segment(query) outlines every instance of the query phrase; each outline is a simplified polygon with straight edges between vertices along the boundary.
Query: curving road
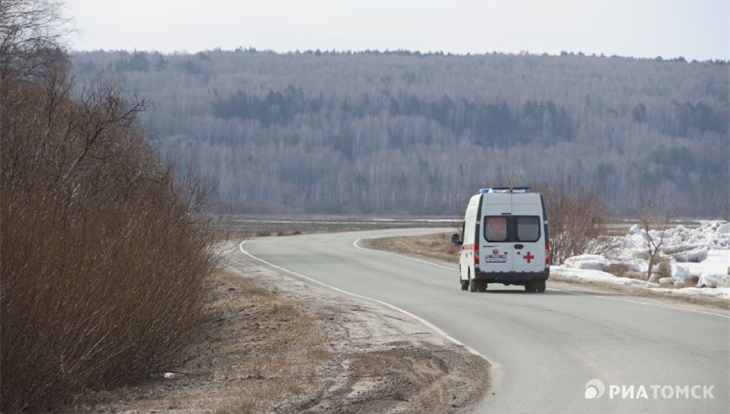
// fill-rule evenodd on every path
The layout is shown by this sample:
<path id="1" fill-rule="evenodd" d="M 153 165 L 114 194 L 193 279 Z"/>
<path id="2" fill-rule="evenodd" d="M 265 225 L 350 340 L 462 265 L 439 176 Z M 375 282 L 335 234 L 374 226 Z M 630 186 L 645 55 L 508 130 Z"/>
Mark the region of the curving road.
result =
<path id="1" fill-rule="evenodd" d="M 730 311 L 669 303 L 612 292 L 592 291 L 549 281 L 545 294 L 527 294 L 521 287 L 490 285 L 487 293 L 461 292 L 455 264 L 429 262 L 361 248 L 355 241 L 366 238 L 433 233 L 450 229 L 402 229 L 393 230 L 267 238 L 245 242 L 237 254 L 262 261 L 285 273 L 313 284 L 323 284 L 341 291 L 387 303 L 425 320 L 453 339 L 462 343 L 489 359 L 493 365 L 494 384 L 478 413 L 622 413 L 633 412 L 656 413 L 730 413 Z M 594 399 L 586 399 L 586 384 L 595 378 L 605 385 L 604 395 Z"/>

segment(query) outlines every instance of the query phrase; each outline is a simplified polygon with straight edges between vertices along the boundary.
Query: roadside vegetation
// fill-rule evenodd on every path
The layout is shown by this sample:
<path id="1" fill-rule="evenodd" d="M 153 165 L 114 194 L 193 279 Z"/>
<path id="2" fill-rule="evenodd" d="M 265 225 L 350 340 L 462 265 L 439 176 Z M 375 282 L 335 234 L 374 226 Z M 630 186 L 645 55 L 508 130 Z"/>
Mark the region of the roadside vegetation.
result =
<path id="1" fill-rule="evenodd" d="M 596 189 L 584 186 L 572 186 L 569 180 L 564 180 L 558 185 L 554 186 L 540 185 L 535 187 L 544 195 L 549 224 L 548 228 L 550 239 L 552 263 L 558 265 L 562 264 L 566 258 L 581 254 L 587 251 L 597 252 L 606 247 L 607 220 L 608 210 Z"/>
<path id="2" fill-rule="evenodd" d="M 206 280 L 206 286 L 209 294 L 201 341 L 197 341 L 187 352 L 189 356 L 183 363 L 152 374 L 150 380 L 109 392 L 92 392 L 68 411 L 77 414 L 90 414 L 100 412 L 144 412 L 169 410 L 178 413 L 246 414 L 268 412 L 286 407 L 286 412 L 296 412 L 296 407 L 306 404 L 308 397 L 320 384 L 317 371 L 333 357 L 324 349 L 325 337 L 319 327 L 319 317 L 305 311 L 301 303 L 281 296 L 280 292 L 273 292 L 266 286 L 250 278 L 226 271 L 218 271 Z"/>
<path id="3" fill-rule="evenodd" d="M 169 366 L 199 329 L 205 298 L 203 282 L 215 267 L 215 257 L 208 248 L 211 235 L 203 231 L 203 224 L 199 219 L 206 192 L 195 178 L 176 179 L 174 166 L 165 164 L 147 143 L 137 116 L 144 108 L 144 100 L 126 101 L 116 83 L 103 80 L 75 95 L 67 57 L 59 42 L 65 32 L 56 1 L 11 0 L 0 3 L 0 197 L 0 252 L 1 370 L 1 411 L 7 413 L 53 410 L 61 404 L 73 402 L 85 389 L 98 390 L 129 383 Z"/>

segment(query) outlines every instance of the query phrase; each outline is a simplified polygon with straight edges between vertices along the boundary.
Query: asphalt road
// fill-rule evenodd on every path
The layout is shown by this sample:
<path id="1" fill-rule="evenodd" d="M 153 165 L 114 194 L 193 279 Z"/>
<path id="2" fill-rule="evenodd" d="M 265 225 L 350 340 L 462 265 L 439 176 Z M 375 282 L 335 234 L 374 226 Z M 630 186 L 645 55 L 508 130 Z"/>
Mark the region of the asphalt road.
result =
<path id="1" fill-rule="evenodd" d="M 445 334 L 489 359 L 493 366 L 493 385 L 478 413 L 628 413 L 730 413 L 730 311 L 671 303 L 613 292 L 590 290 L 549 281 L 546 293 L 525 293 L 522 287 L 490 285 L 487 293 L 473 293 L 460 290 L 456 264 L 422 261 L 357 247 L 356 240 L 376 237 L 433 233 L 440 229 L 409 229 L 267 238 L 245 242 L 238 254 L 247 254 L 296 278 L 333 288 L 342 292 L 376 300 L 401 309 L 435 326 Z M 602 397 L 586 399 L 586 384 L 595 378 L 605 386 Z"/>

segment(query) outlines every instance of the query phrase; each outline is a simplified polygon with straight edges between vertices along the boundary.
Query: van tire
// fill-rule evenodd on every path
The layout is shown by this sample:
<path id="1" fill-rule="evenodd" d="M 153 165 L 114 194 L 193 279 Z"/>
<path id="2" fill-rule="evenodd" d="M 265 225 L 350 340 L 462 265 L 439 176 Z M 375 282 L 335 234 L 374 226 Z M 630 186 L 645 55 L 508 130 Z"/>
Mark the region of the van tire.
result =
<path id="1" fill-rule="evenodd" d="M 461 279 L 462 269 L 460 265 L 459 270 L 459 275 L 460 273 L 459 279 L 462 292 L 468 290 L 469 286 L 469 281 L 468 279 L 466 280 Z"/>
<path id="2" fill-rule="evenodd" d="M 542 293 L 544 293 L 546 289 L 546 282 L 544 281 L 536 281 L 534 282 L 528 282 L 525 286 L 525 291 L 529 293 L 537 292 Z"/>
<path id="3" fill-rule="evenodd" d="M 470 272 L 468 270 L 469 284 L 469 291 L 472 292 L 477 292 L 478 290 L 477 280 L 471 278 Z"/>

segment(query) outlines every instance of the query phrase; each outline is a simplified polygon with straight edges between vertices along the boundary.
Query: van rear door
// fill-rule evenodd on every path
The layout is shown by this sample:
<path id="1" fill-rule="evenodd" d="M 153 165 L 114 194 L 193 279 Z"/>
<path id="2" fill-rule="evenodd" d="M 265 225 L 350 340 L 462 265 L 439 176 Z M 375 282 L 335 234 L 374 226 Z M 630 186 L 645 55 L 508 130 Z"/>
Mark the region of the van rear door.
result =
<path id="1" fill-rule="evenodd" d="M 480 258 L 482 263 L 481 270 L 487 272 L 531 272 L 538 273 L 544 271 L 545 263 L 545 248 L 541 233 L 542 225 L 542 218 L 538 215 L 504 215 L 502 216 L 487 216 L 483 217 L 484 225 L 484 231 L 483 236 L 485 241 L 482 246 Z"/>
<path id="2" fill-rule="evenodd" d="M 512 250 L 509 242 L 508 223 L 507 217 L 512 213 L 512 193 L 489 193 L 482 196 L 481 223 L 479 239 L 481 243 L 479 252 L 480 268 L 481 272 L 510 272 L 512 268 Z"/>
<path id="3" fill-rule="evenodd" d="M 513 233 L 513 250 L 512 263 L 513 271 L 517 273 L 536 273 L 544 271 L 545 265 L 545 246 L 541 235 L 542 221 L 540 216 L 534 215 L 511 216 Z"/>
<path id="4" fill-rule="evenodd" d="M 535 273 L 544 271 L 546 263 L 545 259 L 546 251 L 544 227 L 542 200 L 539 194 L 533 193 L 526 194 L 514 194 L 512 201 L 512 231 L 511 238 L 514 250 L 513 261 L 513 271 L 519 273 L 524 272 Z"/>
<path id="5" fill-rule="evenodd" d="M 483 231 L 481 237 L 484 241 L 480 250 L 481 270 L 489 273 L 496 272 L 500 273 L 513 271 L 513 247 L 509 240 L 509 215 L 488 215 L 483 218 Z"/>
<path id="6" fill-rule="evenodd" d="M 545 242 L 542 200 L 538 193 L 495 193 L 485 194 L 482 206 L 482 216 L 480 254 L 480 270 L 489 273 L 539 273 L 545 270 Z"/>

